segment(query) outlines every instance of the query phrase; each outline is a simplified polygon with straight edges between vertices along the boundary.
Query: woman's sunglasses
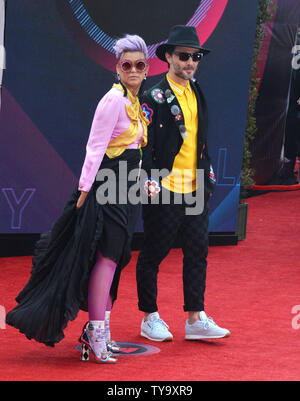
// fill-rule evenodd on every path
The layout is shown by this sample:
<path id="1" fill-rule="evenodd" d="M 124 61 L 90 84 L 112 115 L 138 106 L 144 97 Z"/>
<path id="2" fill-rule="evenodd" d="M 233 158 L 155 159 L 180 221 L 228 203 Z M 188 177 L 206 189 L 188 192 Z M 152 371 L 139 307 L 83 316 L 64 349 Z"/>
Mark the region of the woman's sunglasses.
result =
<path id="1" fill-rule="evenodd" d="M 190 57 L 192 58 L 193 62 L 199 62 L 203 57 L 204 56 L 203 53 L 199 52 L 193 53 L 188 53 L 184 52 L 174 51 L 173 53 L 178 56 L 180 61 L 184 61 L 184 62 L 188 61 Z"/>
<path id="2" fill-rule="evenodd" d="M 134 62 L 133 62 L 129 60 L 120 60 L 118 64 L 120 67 L 122 71 L 126 73 L 131 71 L 134 66 L 136 70 L 136 71 L 140 73 L 144 72 L 146 69 L 148 64 L 147 64 L 146 60 L 141 59 Z"/>

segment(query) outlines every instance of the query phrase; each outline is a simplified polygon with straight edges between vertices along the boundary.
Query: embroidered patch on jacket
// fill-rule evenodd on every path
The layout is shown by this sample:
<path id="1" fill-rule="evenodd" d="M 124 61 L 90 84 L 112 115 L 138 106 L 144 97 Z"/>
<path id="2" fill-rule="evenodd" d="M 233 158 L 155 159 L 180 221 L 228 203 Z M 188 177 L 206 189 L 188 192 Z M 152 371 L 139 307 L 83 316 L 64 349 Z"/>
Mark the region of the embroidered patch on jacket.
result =
<path id="1" fill-rule="evenodd" d="M 161 104 L 165 102 L 166 100 L 163 94 L 163 91 L 161 89 L 157 88 L 151 91 L 151 95 L 154 100 L 158 103 Z"/>
<path id="2" fill-rule="evenodd" d="M 175 121 L 179 121 L 183 120 L 183 113 L 179 106 L 176 104 L 174 104 L 171 108 L 171 112 L 175 117 Z"/>
<path id="3" fill-rule="evenodd" d="M 210 175 L 209 176 L 212 182 L 213 181 L 215 184 L 216 180 L 216 179 L 212 166 L 210 166 Z"/>
<path id="4" fill-rule="evenodd" d="M 154 113 L 154 111 L 145 103 L 144 102 L 141 106 L 143 112 L 145 116 L 151 125 L 152 121 L 152 117 Z"/>
<path id="5" fill-rule="evenodd" d="M 167 100 L 167 101 L 169 104 L 173 102 L 172 101 L 175 99 L 175 95 L 172 95 L 168 97 Z"/>
<path id="6" fill-rule="evenodd" d="M 175 120 L 178 121 L 184 120 L 183 119 L 183 114 L 181 110 L 180 110 L 178 114 L 175 116 Z"/>

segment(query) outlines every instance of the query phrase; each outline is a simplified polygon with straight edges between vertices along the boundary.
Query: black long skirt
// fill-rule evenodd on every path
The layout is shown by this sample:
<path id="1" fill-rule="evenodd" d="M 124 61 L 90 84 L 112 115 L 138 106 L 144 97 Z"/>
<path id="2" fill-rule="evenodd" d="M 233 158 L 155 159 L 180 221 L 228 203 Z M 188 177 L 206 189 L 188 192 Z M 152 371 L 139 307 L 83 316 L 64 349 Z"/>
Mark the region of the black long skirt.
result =
<path id="1" fill-rule="evenodd" d="M 125 203 L 113 203 L 102 205 L 97 201 L 97 191 L 103 182 L 96 179 L 82 207 L 78 210 L 76 206 L 80 193 L 76 187 L 65 206 L 61 215 L 53 225 L 50 231 L 41 235 L 40 239 L 36 244 L 32 261 L 32 269 L 30 279 L 25 287 L 16 298 L 18 305 L 6 315 L 6 323 L 18 329 L 29 339 L 34 339 L 49 346 L 53 346 L 64 338 L 63 332 L 69 321 L 74 320 L 80 310 L 88 311 L 88 283 L 90 274 L 96 260 L 98 250 L 106 257 L 110 258 L 118 264 L 111 289 L 112 301 L 116 299 L 119 280 L 122 269 L 129 263 L 131 256 L 131 242 L 139 213 L 139 204 Z M 127 150 L 120 156 L 111 160 L 105 156 L 101 165 L 101 169 L 109 169 L 115 172 L 117 188 L 119 183 L 119 161 L 126 161 L 128 173 L 134 169 L 138 169 L 140 160 L 140 150 Z M 137 182 L 127 182 L 128 189 Z M 117 190 L 117 201 L 119 193 Z"/>

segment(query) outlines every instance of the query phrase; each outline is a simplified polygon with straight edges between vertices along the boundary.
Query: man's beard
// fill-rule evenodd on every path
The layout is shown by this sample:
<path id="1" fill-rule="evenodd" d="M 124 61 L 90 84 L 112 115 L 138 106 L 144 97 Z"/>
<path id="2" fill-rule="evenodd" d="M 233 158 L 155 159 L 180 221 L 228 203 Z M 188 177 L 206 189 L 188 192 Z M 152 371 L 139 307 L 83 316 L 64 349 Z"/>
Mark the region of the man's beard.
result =
<path id="1" fill-rule="evenodd" d="M 192 66 L 187 72 L 185 69 L 181 68 L 179 68 L 175 65 L 174 71 L 175 75 L 176 75 L 180 78 L 185 80 L 189 80 L 189 79 L 193 78 L 196 71 L 196 68 L 192 68 Z"/>

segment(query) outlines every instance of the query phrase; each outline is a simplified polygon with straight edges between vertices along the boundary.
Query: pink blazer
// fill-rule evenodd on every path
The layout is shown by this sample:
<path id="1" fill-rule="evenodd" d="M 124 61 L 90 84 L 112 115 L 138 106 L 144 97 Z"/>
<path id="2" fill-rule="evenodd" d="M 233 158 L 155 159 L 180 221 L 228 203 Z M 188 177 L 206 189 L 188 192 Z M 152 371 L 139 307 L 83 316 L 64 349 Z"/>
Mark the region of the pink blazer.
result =
<path id="1" fill-rule="evenodd" d="M 119 90 L 113 87 L 100 101 L 96 109 L 91 128 L 86 148 L 86 154 L 79 181 L 79 191 L 89 191 L 94 181 L 106 151 L 108 145 L 111 140 L 115 138 L 128 129 L 130 125 L 131 121 L 127 114 L 125 106 L 131 104 L 130 100 Z M 142 136 L 143 130 L 141 122 L 140 125 L 140 134 L 136 142 L 128 146 L 127 149 L 137 149 Z"/>

